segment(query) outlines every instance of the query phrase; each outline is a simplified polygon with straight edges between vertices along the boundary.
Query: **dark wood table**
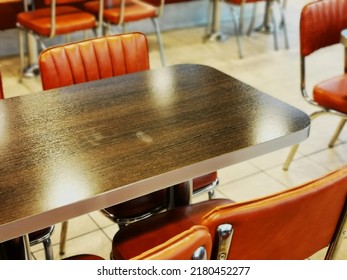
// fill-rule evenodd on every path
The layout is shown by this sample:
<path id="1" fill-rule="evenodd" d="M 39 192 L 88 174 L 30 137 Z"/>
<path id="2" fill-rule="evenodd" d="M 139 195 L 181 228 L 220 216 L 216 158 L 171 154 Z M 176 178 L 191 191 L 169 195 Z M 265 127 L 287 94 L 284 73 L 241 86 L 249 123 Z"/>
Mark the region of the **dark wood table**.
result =
<path id="1" fill-rule="evenodd" d="M 161 189 L 219 169 L 246 160 L 295 144 L 307 138 L 309 133 L 310 119 L 305 113 L 213 68 L 200 65 L 178 65 L 169 67 L 101 80 L 0 101 L 0 203 L 1 207 L 0 224 L 0 241 L 4 241 L 53 224 Z"/>

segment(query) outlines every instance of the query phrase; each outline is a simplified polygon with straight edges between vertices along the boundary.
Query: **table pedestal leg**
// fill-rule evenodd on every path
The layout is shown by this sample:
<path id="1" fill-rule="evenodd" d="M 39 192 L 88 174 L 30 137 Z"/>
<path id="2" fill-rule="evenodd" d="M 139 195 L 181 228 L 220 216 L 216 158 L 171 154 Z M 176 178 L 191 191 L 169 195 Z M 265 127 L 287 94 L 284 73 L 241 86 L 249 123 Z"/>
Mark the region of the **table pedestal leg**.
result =
<path id="1" fill-rule="evenodd" d="M 211 14 L 211 20 L 208 24 L 208 29 L 207 33 L 205 37 L 205 41 L 222 41 L 226 39 L 226 37 L 220 30 L 220 18 L 221 4 L 220 0 L 210 0 L 210 8 L 211 6 L 213 7 L 209 9 L 209 13 Z"/>
<path id="2" fill-rule="evenodd" d="M 193 181 L 191 180 L 186 182 L 178 184 L 169 188 L 169 204 L 168 209 L 172 209 L 181 206 L 185 206 L 191 204 L 192 195 L 193 191 Z"/>
<path id="3" fill-rule="evenodd" d="M 272 7 L 274 0 L 269 0 L 265 2 L 267 3 L 266 4 L 264 18 L 263 23 L 255 29 L 255 31 L 260 32 L 267 33 L 271 33 L 274 31 L 274 27 L 271 23 L 272 12 Z"/>

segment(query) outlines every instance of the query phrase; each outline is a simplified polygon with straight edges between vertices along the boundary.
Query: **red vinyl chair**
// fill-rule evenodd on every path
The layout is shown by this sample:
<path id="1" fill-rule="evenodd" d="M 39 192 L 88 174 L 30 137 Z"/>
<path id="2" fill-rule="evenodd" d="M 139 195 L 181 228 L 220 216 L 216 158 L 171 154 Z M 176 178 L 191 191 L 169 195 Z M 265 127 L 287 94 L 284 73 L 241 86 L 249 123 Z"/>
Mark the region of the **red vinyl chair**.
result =
<path id="1" fill-rule="evenodd" d="M 151 20 L 155 29 L 162 66 L 166 65 L 163 45 L 158 20 L 163 12 L 164 0 L 158 0 L 157 2 L 149 3 L 145 1 L 137 0 L 114 0 L 98 1 L 91 1 L 87 1 L 84 5 L 84 9 L 97 17 L 100 23 L 104 28 L 104 34 L 107 35 L 112 34 L 111 29 L 112 25 L 124 27 L 122 33 L 126 33 L 126 24 L 147 19 Z"/>
<path id="2" fill-rule="evenodd" d="M 47 259 L 53 259 L 53 250 L 51 242 L 51 235 L 54 229 L 54 225 L 31 233 L 29 235 L 30 245 L 33 246 L 37 244 L 42 243 L 44 247 L 46 260 Z M 3 89 L 1 72 L 0 75 L 0 99 L 4 99 L 4 94 Z M 19 240 L 15 241 L 13 242 L 19 242 L 17 241 Z"/>
<path id="3" fill-rule="evenodd" d="M 42 49 L 46 48 L 42 38 L 52 38 L 56 36 L 70 34 L 79 31 L 85 31 L 89 29 L 95 30 L 97 28 L 95 16 L 89 13 L 75 7 L 74 4 L 86 1 L 84 0 L 44 0 L 45 6 L 29 11 L 27 7 L 27 0 L 24 1 L 26 10 L 17 15 L 17 25 L 19 32 L 20 71 L 20 79 L 22 79 L 22 75 L 25 67 L 24 48 L 24 35 L 29 32 L 33 34 L 35 39 L 39 42 Z"/>
<path id="4" fill-rule="evenodd" d="M 319 55 L 319 50 L 339 43 L 341 39 L 341 32 L 347 28 L 347 15 L 345 12 L 347 9 L 347 0 L 327 0 L 323 1 L 315 1 L 306 5 L 301 11 L 300 26 L 300 54 L 301 66 L 300 70 L 301 82 L 301 93 L 304 99 L 310 104 L 319 109 L 309 115 L 312 120 L 317 117 L 329 114 L 334 115 L 340 118 L 340 122 L 334 134 L 329 143 L 329 147 L 333 147 L 347 120 L 347 59 L 344 73 L 316 84 L 313 89 L 312 94 L 310 94 L 306 86 L 307 72 L 309 72 L 306 66 L 306 61 L 308 57 L 315 57 Z M 293 146 L 283 166 L 283 170 L 288 170 L 299 146 L 298 144 Z M 347 37 L 342 39 L 345 49 L 345 55 L 347 52 Z M 325 63 L 322 67 L 323 72 L 326 66 Z"/>
<path id="5" fill-rule="evenodd" d="M 16 15 L 24 10 L 23 4 L 23 0 L 0 0 L 0 30 L 3 30 L 12 29 L 16 27 Z"/>
<path id="6" fill-rule="evenodd" d="M 115 259 L 130 259 L 142 251 L 146 251 L 157 243 L 171 238 L 179 233 L 188 229 L 194 225 L 201 225 L 207 227 L 214 242 L 211 259 L 244 259 L 253 260 L 306 259 L 325 247 L 329 246 L 325 259 L 333 258 L 342 241 L 342 233 L 347 224 L 347 165 L 322 177 L 294 188 L 271 195 L 248 201 L 237 203 L 231 203 L 224 200 L 218 205 L 218 200 L 210 200 L 195 204 L 174 209 L 130 225 L 119 230 L 113 238 L 112 253 Z"/>
<path id="7" fill-rule="evenodd" d="M 39 64 L 43 89 L 47 90 L 70 85 L 127 74 L 150 69 L 149 61 L 147 40 L 144 34 L 138 33 L 129 33 L 85 40 L 80 42 L 67 44 L 61 46 L 57 46 L 44 50 L 39 57 Z M 179 205 L 188 204 L 190 200 L 190 191 L 186 184 L 182 183 L 174 187 L 175 193 L 176 201 L 167 199 L 172 197 L 169 193 L 171 189 L 164 189 L 146 195 L 102 210 L 106 215 L 117 223 L 120 227 L 147 217 L 165 210 L 173 205 Z M 201 193 L 204 189 L 212 198 L 214 189 L 218 184 L 218 179 L 216 171 L 194 179 L 193 180 L 193 194 Z M 64 253 L 65 239 L 67 223 L 63 223 L 61 249 L 61 253 Z"/>

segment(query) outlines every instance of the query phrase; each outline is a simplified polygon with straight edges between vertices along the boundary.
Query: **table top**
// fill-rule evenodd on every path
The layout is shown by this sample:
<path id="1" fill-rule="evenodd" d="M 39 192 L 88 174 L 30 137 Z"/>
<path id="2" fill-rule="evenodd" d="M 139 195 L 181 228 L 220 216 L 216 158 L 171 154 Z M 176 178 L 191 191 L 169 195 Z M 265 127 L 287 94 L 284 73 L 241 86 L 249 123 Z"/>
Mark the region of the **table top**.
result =
<path id="1" fill-rule="evenodd" d="M 187 64 L 173 66 L 106 79 L 4 100 L 0 102 L 0 202 L 1 206 L 0 225 L 0 242 L 5 240 L 93 211 L 169 186 L 179 183 L 209 172 L 283 148 L 306 139 L 309 133 L 310 119 L 305 113 L 211 67 Z"/>

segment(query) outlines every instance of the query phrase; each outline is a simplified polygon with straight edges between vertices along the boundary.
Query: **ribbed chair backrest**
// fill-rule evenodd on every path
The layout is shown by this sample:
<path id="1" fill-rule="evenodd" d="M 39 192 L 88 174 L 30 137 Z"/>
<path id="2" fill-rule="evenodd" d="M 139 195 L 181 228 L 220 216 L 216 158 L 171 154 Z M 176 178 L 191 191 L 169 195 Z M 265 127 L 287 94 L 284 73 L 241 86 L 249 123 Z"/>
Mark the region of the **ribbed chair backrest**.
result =
<path id="1" fill-rule="evenodd" d="M 300 30 L 300 48 L 301 56 L 306 56 L 319 49 L 328 46 L 339 43 L 341 35 L 341 31 L 347 27 L 347 0 L 322 0 L 320 1 L 314 1 L 306 5 L 301 11 Z"/>
<path id="2" fill-rule="evenodd" d="M 321 178 L 311 182 L 278 194 L 246 202 L 218 207 L 203 217 L 201 224 L 209 228 L 213 240 L 217 242 L 221 239 L 217 233 L 223 231 L 222 225 L 230 230 L 228 234 L 224 233 L 224 237 L 231 236 L 230 240 L 224 240 L 224 245 L 231 241 L 229 252 L 219 252 L 226 255 L 228 259 L 253 259 L 257 260 L 264 259 L 305 259 L 331 243 L 342 212 L 346 210 L 345 205 L 347 194 L 347 166 Z M 218 253 L 218 246 L 215 246 L 212 256 L 213 260 Z"/>
<path id="3" fill-rule="evenodd" d="M 75 43 L 65 44 L 66 45 L 52 47 L 43 51 L 40 55 L 39 60 L 39 64 L 43 89 L 45 90 L 102 79 L 125 74 L 146 70 L 150 69 L 148 50 L 148 46 L 146 36 L 140 33 L 123 34 L 90 39 Z"/>
<path id="4" fill-rule="evenodd" d="M 190 260 L 195 259 L 199 260 L 210 259 L 212 246 L 212 241 L 211 236 L 207 228 L 202 226 L 194 226 L 189 229 L 173 237 L 167 241 L 131 259 L 134 260 Z"/>

